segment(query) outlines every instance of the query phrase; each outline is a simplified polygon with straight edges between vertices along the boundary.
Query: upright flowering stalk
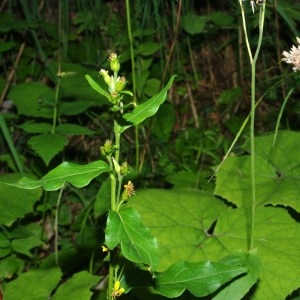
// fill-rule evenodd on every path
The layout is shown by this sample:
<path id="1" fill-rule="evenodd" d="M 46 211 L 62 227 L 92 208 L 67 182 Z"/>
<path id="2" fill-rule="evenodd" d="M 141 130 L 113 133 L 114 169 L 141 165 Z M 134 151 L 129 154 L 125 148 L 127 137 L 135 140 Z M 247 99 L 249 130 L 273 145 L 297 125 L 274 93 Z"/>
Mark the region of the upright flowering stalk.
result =
<path id="1" fill-rule="evenodd" d="M 293 45 L 288 53 L 288 51 L 285 51 L 282 53 L 284 57 L 283 56 L 282 61 L 287 62 L 285 63 L 292 64 L 293 66 L 293 71 L 295 72 L 299 70 L 300 70 L 300 38 L 297 37 L 296 40 L 298 44 L 297 46 Z"/>
<path id="2" fill-rule="evenodd" d="M 256 201 L 256 192 L 255 169 L 255 143 L 254 139 L 255 135 L 254 127 L 255 121 L 255 115 L 256 99 L 255 95 L 256 89 L 256 65 L 262 42 L 264 22 L 265 12 L 265 4 L 266 0 L 256 0 L 255 2 L 251 0 L 250 3 L 253 13 L 255 12 L 256 3 L 259 7 L 259 36 L 256 49 L 253 55 L 251 50 L 247 32 L 246 18 L 245 17 L 244 8 L 245 0 L 239 0 L 241 11 L 244 33 L 249 57 L 251 66 L 251 108 L 250 131 L 251 153 L 251 184 L 252 188 L 251 223 L 249 247 L 249 251 L 253 248 L 254 238 L 255 213 Z"/>
<path id="3" fill-rule="evenodd" d="M 123 182 L 123 178 L 128 172 L 128 167 L 127 162 L 119 163 L 120 149 L 121 148 L 120 141 L 120 132 L 118 128 L 119 126 L 116 118 L 114 118 L 114 142 L 110 140 L 106 140 L 103 146 L 100 147 L 100 151 L 103 156 L 105 156 L 113 171 L 110 175 L 111 187 L 111 211 L 118 211 L 123 204 L 128 201 L 129 196 L 134 195 L 134 184 L 130 181 L 124 185 Z M 130 91 L 124 91 L 126 84 L 126 78 L 118 75 L 120 68 L 120 63 L 119 58 L 116 53 L 111 53 L 109 57 L 110 67 L 110 71 L 103 69 L 101 69 L 99 73 L 102 77 L 107 86 L 107 91 L 102 90 L 99 86 L 96 91 L 100 91 L 102 95 L 104 95 L 112 105 L 111 111 L 123 114 L 123 112 L 130 105 L 134 105 L 131 103 L 124 106 L 123 101 L 123 94 L 133 95 Z M 125 290 L 120 286 L 121 284 L 119 279 L 122 275 L 122 270 L 120 273 L 117 267 L 110 263 L 109 266 L 108 292 L 107 298 L 110 300 L 115 299 L 123 294 Z M 113 255 L 106 246 L 102 246 L 102 250 L 109 253 L 109 257 L 113 256 Z"/>
<path id="4" fill-rule="evenodd" d="M 146 119 L 153 116 L 157 112 L 159 107 L 166 99 L 167 92 L 170 88 L 176 76 L 172 77 L 164 88 L 155 95 L 138 106 L 132 101 L 133 97 L 133 92 L 124 90 L 126 85 L 126 81 L 125 77 L 119 76 L 120 65 L 119 56 L 115 53 L 111 53 L 109 57 L 110 66 L 109 70 L 101 69 L 99 73 L 102 77 L 107 87 L 103 89 L 90 75 L 85 76 L 92 88 L 102 96 L 106 98 L 111 105 L 111 110 L 113 117 L 113 140 L 107 140 L 100 148 L 101 154 L 106 158 L 109 163 L 110 168 L 110 189 L 111 206 L 108 212 L 105 233 L 105 241 L 102 247 L 103 252 L 107 253 L 105 260 L 109 262 L 108 278 L 107 299 L 112 300 L 117 298 L 129 291 L 128 285 L 124 279 L 126 276 L 123 265 L 125 259 L 129 260 L 141 265 L 147 265 L 151 266 L 151 271 L 155 269 L 158 263 L 159 254 L 157 241 L 155 237 L 150 233 L 148 229 L 141 225 L 142 221 L 137 211 L 131 207 L 124 207 L 124 204 L 135 194 L 134 185 L 132 181 L 123 182 L 124 176 L 130 171 L 127 162 L 120 162 L 120 155 L 121 145 L 120 140 L 121 134 L 128 128 L 140 124 Z M 131 103 L 124 105 L 123 100 L 124 93 L 131 96 Z M 129 105 L 131 109 L 128 111 Z"/>

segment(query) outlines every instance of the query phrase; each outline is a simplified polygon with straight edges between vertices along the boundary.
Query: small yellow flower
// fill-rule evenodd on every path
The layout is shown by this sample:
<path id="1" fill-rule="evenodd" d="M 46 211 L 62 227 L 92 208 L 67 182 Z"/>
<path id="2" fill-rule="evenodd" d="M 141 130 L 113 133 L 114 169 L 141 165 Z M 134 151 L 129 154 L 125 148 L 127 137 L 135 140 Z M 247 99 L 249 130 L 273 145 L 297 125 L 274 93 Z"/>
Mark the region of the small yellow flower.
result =
<path id="1" fill-rule="evenodd" d="M 129 197 L 135 194 L 134 187 L 133 183 L 130 181 L 128 181 L 128 183 L 124 185 L 124 189 L 125 187 L 124 193 Z"/>
<path id="2" fill-rule="evenodd" d="M 108 252 L 109 250 L 106 246 L 102 245 L 102 252 Z"/>
<path id="3" fill-rule="evenodd" d="M 115 297 L 113 298 L 121 296 L 124 292 L 125 290 L 124 288 L 120 288 L 120 284 L 121 284 L 119 280 L 117 280 L 114 284 L 113 292 L 112 293 L 112 297 Z"/>

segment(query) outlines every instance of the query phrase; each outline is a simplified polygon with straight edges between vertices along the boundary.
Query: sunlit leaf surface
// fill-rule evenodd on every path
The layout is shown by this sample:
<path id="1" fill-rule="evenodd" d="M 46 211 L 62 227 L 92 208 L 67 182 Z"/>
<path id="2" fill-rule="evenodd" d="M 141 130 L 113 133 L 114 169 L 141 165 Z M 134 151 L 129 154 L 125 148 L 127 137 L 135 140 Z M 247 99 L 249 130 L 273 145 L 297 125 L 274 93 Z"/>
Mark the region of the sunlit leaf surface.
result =
<path id="1" fill-rule="evenodd" d="M 249 248 L 250 228 L 250 219 L 251 209 L 238 208 L 234 209 L 227 207 L 219 200 L 208 194 L 189 191 L 146 190 L 139 191 L 129 204 L 136 208 L 140 214 L 144 224 L 148 227 L 153 235 L 157 238 L 160 251 L 160 262 L 158 266 L 158 270 L 164 271 L 174 263 L 182 260 L 192 262 L 208 260 L 216 262 L 240 249 L 247 252 Z M 300 286 L 300 226 L 283 208 L 263 207 L 257 207 L 255 212 L 254 247 L 257 251 L 257 255 L 261 261 L 262 269 L 259 275 L 259 284 L 256 288 L 253 299 L 284 299 L 287 295 Z M 253 279 L 249 278 L 248 286 Z"/>

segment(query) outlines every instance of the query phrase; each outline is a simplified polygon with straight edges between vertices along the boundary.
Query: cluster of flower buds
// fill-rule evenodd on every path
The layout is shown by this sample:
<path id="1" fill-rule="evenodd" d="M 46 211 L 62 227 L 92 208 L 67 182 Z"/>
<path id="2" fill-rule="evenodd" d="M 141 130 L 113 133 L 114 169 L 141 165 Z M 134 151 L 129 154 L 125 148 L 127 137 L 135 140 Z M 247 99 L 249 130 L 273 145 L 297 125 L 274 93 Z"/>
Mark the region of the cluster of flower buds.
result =
<path id="1" fill-rule="evenodd" d="M 113 148 L 112 141 L 110 140 L 106 140 L 103 146 L 100 147 L 101 154 L 104 156 L 108 156 L 112 154 Z"/>
<path id="2" fill-rule="evenodd" d="M 103 78 L 108 87 L 109 92 L 112 97 L 112 103 L 116 105 L 121 98 L 119 93 L 124 89 L 127 82 L 125 77 L 123 76 L 118 76 L 118 72 L 120 69 L 120 65 L 119 58 L 116 53 L 111 53 L 108 60 L 110 61 L 110 68 L 112 72 L 113 70 L 114 75 L 110 75 L 108 71 L 104 69 L 101 69 L 99 73 Z"/>

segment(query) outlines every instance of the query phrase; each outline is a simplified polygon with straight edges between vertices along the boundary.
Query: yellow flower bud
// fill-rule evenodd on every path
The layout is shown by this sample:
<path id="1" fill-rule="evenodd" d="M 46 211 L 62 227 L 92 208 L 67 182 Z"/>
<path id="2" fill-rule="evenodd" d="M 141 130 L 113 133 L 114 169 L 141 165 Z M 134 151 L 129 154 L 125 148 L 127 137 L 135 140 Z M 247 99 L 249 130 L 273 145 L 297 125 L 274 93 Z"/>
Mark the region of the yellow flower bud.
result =
<path id="1" fill-rule="evenodd" d="M 116 53 L 111 53 L 109 57 L 110 65 L 110 67 L 113 72 L 118 72 L 120 68 L 120 63 L 118 57 Z"/>
<path id="2" fill-rule="evenodd" d="M 104 80 L 107 85 L 110 85 L 112 79 L 111 78 L 109 75 L 108 71 L 103 69 L 101 69 L 99 73 L 101 75 L 102 75 Z"/>
<path id="3" fill-rule="evenodd" d="M 106 140 L 103 146 L 100 147 L 101 154 L 105 156 L 109 155 L 110 154 L 111 154 L 113 149 L 112 142 L 111 140 Z"/>
<path id="4" fill-rule="evenodd" d="M 119 92 L 123 90 L 126 84 L 126 82 L 127 82 L 125 77 L 123 75 L 122 77 L 118 77 L 117 80 L 116 87 L 116 91 Z"/>

